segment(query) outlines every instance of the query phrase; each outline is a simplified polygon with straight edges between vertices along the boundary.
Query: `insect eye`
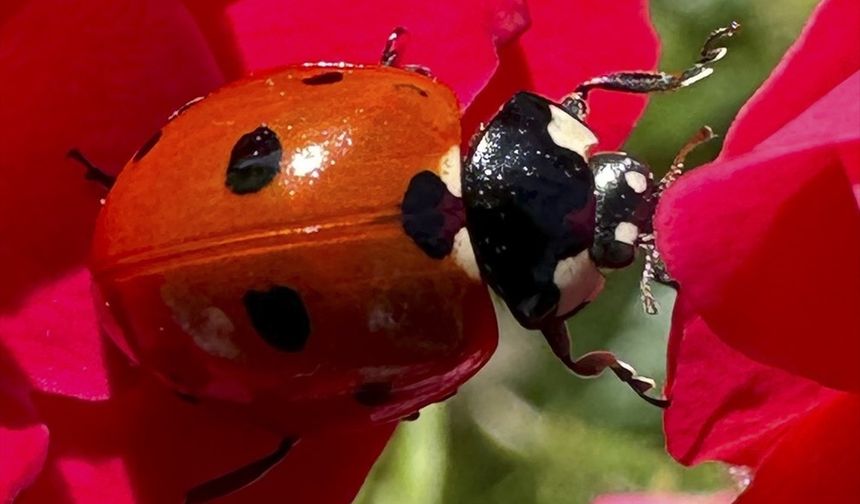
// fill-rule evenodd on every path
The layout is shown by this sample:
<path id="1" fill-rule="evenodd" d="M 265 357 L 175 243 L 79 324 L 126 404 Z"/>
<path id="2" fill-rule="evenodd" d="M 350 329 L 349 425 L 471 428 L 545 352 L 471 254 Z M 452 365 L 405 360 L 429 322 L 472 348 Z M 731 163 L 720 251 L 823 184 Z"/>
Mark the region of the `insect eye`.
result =
<path id="1" fill-rule="evenodd" d="M 226 186 L 235 194 L 247 194 L 257 192 L 268 185 L 278 173 L 282 152 L 282 146 L 275 132 L 264 126 L 242 136 L 233 147 L 226 175 Z"/>

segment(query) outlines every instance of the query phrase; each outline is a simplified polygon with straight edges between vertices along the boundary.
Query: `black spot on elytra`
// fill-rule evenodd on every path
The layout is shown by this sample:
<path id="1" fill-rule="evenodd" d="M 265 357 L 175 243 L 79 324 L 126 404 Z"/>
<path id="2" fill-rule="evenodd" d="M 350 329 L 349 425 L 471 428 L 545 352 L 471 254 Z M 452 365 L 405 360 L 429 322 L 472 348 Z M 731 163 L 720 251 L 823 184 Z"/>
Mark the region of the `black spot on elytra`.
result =
<path id="1" fill-rule="evenodd" d="M 275 132 L 264 126 L 242 136 L 233 147 L 226 175 L 226 185 L 233 193 L 241 195 L 257 192 L 268 185 L 272 181 L 279 171 L 282 152 L 282 146 Z"/>
<path id="2" fill-rule="evenodd" d="M 310 319 L 306 308 L 298 292 L 288 287 L 277 286 L 265 291 L 249 290 L 243 298 L 244 305 L 254 328 L 257 332 L 268 344 L 277 349 L 286 352 L 300 352 L 306 344 L 311 331 Z"/>
<path id="3" fill-rule="evenodd" d="M 356 401 L 361 405 L 370 407 L 383 405 L 391 400 L 392 386 L 390 382 L 369 382 L 361 385 L 355 390 L 354 395 Z"/>
<path id="4" fill-rule="evenodd" d="M 400 89 L 405 89 L 413 91 L 417 93 L 423 97 L 427 97 L 429 96 L 428 92 L 416 85 L 409 83 L 399 83 L 394 85 L 395 88 Z"/>
<path id="5" fill-rule="evenodd" d="M 452 252 L 455 234 L 464 226 L 464 211 L 462 201 L 449 192 L 446 186 L 436 174 L 428 171 L 422 171 L 413 177 L 405 193 L 401 207 L 404 230 L 427 255 L 436 259 L 442 259 Z"/>
<path id="6" fill-rule="evenodd" d="M 302 79 L 302 83 L 309 85 L 320 85 L 333 84 L 342 81 L 344 77 L 343 72 L 333 71 L 323 73 Z"/>
<path id="7" fill-rule="evenodd" d="M 143 145 L 136 153 L 133 158 L 133 162 L 138 162 L 145 157 L 161 138 L 162 132 L 159 130 L 143 144 Z"/>

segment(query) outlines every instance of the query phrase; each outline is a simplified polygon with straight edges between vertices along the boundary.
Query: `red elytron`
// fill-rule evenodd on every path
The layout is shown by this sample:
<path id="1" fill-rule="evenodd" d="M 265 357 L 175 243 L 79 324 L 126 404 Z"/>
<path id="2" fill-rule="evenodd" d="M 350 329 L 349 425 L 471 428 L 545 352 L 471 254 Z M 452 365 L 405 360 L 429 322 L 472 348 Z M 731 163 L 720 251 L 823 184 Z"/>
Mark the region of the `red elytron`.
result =
<path id="1" fill-rule="evenodd" d="M 447 87 L 417 73 L 393 68 L 317 65 L 291 68 L 233 83 L 178 114 L 126 165 L 106 200 L 95 231 L 91 264 L 108 334 L 136 361 L 154 371 L 180 393 L 215 403 L 241 403 L 258 419 L 291 435 L 331 422 L 389 421 L 411 415 L 422 407 L 450 395 L 484 364 L 496 347 L 497 331 L 492 305 L 484 286 L 451 256 L 441 260 L 431 258 L 404 232 L 401 208 L 405 188 L 417 173 L 430 170 L 444 180 L 459 176 L 460 123 L 456 98 Z"/>

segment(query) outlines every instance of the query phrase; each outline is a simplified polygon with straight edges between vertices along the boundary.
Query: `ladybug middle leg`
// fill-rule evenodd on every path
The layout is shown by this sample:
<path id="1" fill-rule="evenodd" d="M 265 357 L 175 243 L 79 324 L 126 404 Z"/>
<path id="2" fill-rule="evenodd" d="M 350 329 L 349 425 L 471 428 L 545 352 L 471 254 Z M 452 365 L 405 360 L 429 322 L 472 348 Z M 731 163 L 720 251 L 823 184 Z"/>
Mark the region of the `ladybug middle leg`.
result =
<path id="1" fill-rule="evenodd" d="M 285 458 L 294 445 L 299 441 L 295 438 L 285 438 L 273 452 L 261 458 L 233 471 L 199 485 L 188 491 L 184 504 L 200 504 L 229 495 L 250 485 L 262 478 L 273 468 Z"/>
<path id="2" fill-rule="evenodd" d="M 106 189 L 111 189 L 117 177 L 110 175 L 100 168 L 96 166 L 91 162 L 77 149 L 72 149 L 67 153 L 67 157 L 76 161 L 83 165 L 86 169 L 85 178 L 96 182 L 103 186 Z"/>
<path id="3" fill-rule="evenodd" d="M 710 65 L 722 59 L 727 54 L 727 48 L 718 45 L 722 40 L 734 36 L 740 28 L 740 23 L 733 21 L 728 26 L 717 29 L 710 33 L 701 50 L 699 59 L 689 68 L 681 72 L 675 73 L 638 71 L 620 72 L 597 77 L 580 84 L 570 96 L 563 101 L 562 106 L 573 114 L 582 119 L 587 113 L 586 99 L 589 92 L 594 89 L 636 93 L 648 93 L 662 91 L 670 91 L 686 87 L 712 74 L 714 70 Z"/>
<path id="4" fill-rule="evenodd" d="M 642 302 L 645 312 L 652 315 L 658 313 L 658 306 L 651 289 L 651 283 L 655 281 L 677 289 L 679 285 L 668 273 L 656 247 L 654 234 L 641 236 L 639 246 L 645 252 L 645 262 L 640 283 L 640 289 Z M 674 159 L 670 168 L 660 181 L 653 196 L 655 204 L 666 190 L 674 183 L 683 171 L 686 156 L 698 146 L 717 137 L 709 126 L 704 126 L 694 134 L 680 150 Z"/>
<path id="5" fill-rule="evenodd" d="M 643 399 L 653 405 L 663 408 L 669 407 L 669 401 L 664 398 L 657 398 L 649 396 L 647 392 L 655 387 L 655 383 L 652 379 L 638 375 L 633 367 L 617 358 L 613 353 L 606 351 L 596 351 L 585 354 L 575 359 L 571 355 L 571 342 L 564 320 L 558 319 L 548 324 L 542 329 L 542 333 L 556 356 L 573 372 L 579 376 L 588 378 L 600 376 L 604 370 L 609 369 L 623 382 L 627 384 Z"/>

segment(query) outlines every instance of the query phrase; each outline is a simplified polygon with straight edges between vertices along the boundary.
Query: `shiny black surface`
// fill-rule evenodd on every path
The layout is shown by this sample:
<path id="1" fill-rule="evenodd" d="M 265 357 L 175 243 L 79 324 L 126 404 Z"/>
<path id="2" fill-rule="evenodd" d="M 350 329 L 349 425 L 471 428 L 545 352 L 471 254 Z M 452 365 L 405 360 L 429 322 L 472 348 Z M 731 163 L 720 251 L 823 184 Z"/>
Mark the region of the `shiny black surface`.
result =
<path id="1" fill-rule="evenodd" d="M 274 178 L 280 169 L 280 161 L 282 153 L 282 146 L 275 132 L 265 126 L 261 126 L 239 138 L 232 151 L 226 175 L 226 186 L 235 194 L 247 194 L 256 192 L 267 186 Z"/>
<path id="2" fill-rule="evenodd" d="M 413 177 L 405 194 L 401 206 L 403 228 L 409 237 L 429 256 L 439 260 L 450 254 L 453 248 L 455 235 L 463 226 L 464 216 L 462 201 L 451 194 L 441 179 L 434 172 L 422 171 Z"/>
<path id="3" fill-rule="evenodd" d="M 344 76 L 342 72 L 336 71 L 322 73 L 311 77 L 309 77 L 302 79 L 302 83 L 309 85 L 320 85 L 333 84 L 342 81 Z"/>
<path id="4" fill-rule="evenodd" d="M 526 327 L 538 329 L 547 318 L 554 316 L 560 294 L 552 279 L 558 261 L 587 249 L 592 245 L 595 207 L 592 175 L 586 162 L 579 154 L 555 144 L 546 129 L 552 119 L 549 100 L 529 93 L 517 93 L 474 141 L 463 167 L 463 197 L 466 208 L 466 221 L 481 274 L 488 283 L 505 301 L 519 322 Z"/>
<path id="5" fill-rule="evenodd" d="M 243 303 L 249 318 L 254 328 L 263 340 L 275 349 L 286 352 L 298 352 L 302 350 L 307 342 L 311 332 L 311 321 L 306 308 L 298 292 L 286 286 L 276 286 L 266 291 L 249 290 L 243 297 Z"/>

